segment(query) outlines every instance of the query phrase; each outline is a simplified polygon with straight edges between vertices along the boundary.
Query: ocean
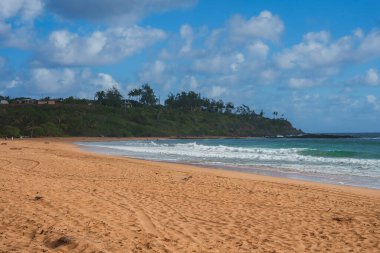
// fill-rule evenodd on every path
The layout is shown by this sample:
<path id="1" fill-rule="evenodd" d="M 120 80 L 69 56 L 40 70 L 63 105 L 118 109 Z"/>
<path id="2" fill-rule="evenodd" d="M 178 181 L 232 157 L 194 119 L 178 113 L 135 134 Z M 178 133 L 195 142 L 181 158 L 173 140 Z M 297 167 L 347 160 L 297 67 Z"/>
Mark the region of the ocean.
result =
<path id="1" fill-rule="evenodd" d="M 90 151 L 106 154 L 149 160 L 191 164 L 259 174 L 295 179 L 299 179 L 319 182 L 362 187 L 380 189 L 380 134 L 372 133 L 370 134 L 351 134 L 358 138 L 346 139 L 320 139 L 262 138 L 224 139 L 186 139 L 118 141 L 106 142 L 78 142 L 77 144 Z"/>

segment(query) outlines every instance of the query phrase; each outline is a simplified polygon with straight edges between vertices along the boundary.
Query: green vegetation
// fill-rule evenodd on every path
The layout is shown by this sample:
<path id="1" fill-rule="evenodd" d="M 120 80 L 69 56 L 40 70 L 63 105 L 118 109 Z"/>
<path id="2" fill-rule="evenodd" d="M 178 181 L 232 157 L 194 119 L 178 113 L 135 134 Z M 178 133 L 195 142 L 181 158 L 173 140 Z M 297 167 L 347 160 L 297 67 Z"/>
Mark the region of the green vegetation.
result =
<path id="1" fill-rule="evenodd" d="M 113 136 L 118 137 L 141 136 L 174 136 L 178 137 L 191 136 L 229 136 L 234 137 L 265 136 L 298 134 L 302 131 L 295 129 L 286 119 L 271 119 L 263 117 L 263 112 L 257 114 L 247 106 L 243 105 L 235 108 L 232 103 L 225 103 L 221 100 L 216 101 L 208 98 L 202 98 L 200 94 L 193 92 L 182 92 L 175 95 L 170 94 L 163 105 L 158 104 L 158 100 L 153 91 L 147 83 L 140 88 L 132 90 L 128 95 L 131 99 L 124 99 L 116 88 L 112 88 L 106 91 L 98 91 L 95 95 L 95 100 L 77 99 L 71 97 L 64 99 L 56 99 L 56 105 L 14 104 L 17 98 L 9 100 L 12 104 L 0 106 L 0 136 L 7 137 L 28 136 L 32 137 L 49 136 Z"/>

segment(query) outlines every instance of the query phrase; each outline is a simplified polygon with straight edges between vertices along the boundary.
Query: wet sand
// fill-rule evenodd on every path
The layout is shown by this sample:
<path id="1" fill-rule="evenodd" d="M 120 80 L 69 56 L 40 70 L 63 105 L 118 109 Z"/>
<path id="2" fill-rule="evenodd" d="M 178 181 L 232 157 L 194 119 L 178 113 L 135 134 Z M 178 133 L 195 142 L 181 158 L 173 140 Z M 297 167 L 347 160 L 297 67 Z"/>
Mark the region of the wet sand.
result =
<path id="1" fill-rule="evenodd" d="M 44 139 L 0 141 L 0 252 L 380 252 L 380 191 L 361 188 L 336 186 L 270 177 L 184 165 L 152 162 L 94 154 L 83 151 L 74 145 L 72 141 L 95 140 L 90 138 L 69 138 L 65 139 Z"/>

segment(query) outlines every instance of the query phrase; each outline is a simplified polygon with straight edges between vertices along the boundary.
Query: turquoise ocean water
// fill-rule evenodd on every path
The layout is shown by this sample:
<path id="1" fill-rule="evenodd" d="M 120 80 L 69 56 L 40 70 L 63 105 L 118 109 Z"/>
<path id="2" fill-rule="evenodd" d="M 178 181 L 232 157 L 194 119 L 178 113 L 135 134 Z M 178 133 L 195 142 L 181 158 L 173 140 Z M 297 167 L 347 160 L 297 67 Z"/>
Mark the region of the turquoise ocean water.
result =
<path id="1" fill-rule="evenodd" d="M 329 183 L 380 189 L 380 133 L 378 134 L 355 134 L 358 138 L 348 139 L 298 139 L 278 138 L 274 139 L 260 138 L 236 139 L 183 139 L 124 141 L 102 142 L 79 142 L 78 144 L 88 150 L 100 153 L 152 160 L 192 164 L 267 175 Z"/>

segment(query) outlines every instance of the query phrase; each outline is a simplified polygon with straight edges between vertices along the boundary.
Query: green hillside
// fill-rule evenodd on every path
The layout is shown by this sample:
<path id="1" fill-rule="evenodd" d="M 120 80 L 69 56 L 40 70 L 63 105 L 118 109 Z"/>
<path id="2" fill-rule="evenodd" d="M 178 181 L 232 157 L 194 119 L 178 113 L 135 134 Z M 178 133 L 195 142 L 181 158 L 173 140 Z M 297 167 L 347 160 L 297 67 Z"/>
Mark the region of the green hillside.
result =
<path id="1" fill-rule="evenodd" d="M 0 136 L 7 137 L 27 136 L 31 137 L 50 136 L 105 136 L 109 137 L 148 136 L 166 137 L 171 136 L 181 137 L 188 136 L 225 136 L 238 137 L 288 135 L 298 134 L 302 132 L 292 127 L 291 123 L 284 119 L 271 119 L 264 117 L 263 113 L 257 114 L 244 105 L 234 108 L 233 104 L 201 98 L 199 94 L 192 92 L 183 92 L 176 95 L 170 94 L 164 105 L 159 105 L 153 91 L 148 90 L 148 94 L 144 94 L 144 90 L 134 90 L 130 92 L 130 97 L 138 96 L 137 100 L 124 100 L 115 88 L 104 92 L 98 92 L 95 101 L 71 98 L 58 99 L 54 105 L 20 104 L 15 104 L 16 98 L 8 105 L 0 105 Z"/>

